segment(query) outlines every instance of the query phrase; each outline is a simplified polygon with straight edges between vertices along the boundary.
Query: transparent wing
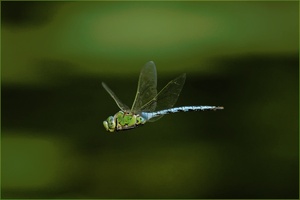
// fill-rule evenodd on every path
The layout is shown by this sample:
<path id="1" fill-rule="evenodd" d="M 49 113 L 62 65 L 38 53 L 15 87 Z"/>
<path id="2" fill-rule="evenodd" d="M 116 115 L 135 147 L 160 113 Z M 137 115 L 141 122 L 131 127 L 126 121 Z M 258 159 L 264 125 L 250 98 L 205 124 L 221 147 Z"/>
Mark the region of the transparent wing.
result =
<path id="1" fill-rule="evenodd" d="M 119 99 L 109 87 L 103 82 L 102 81 L 102 85 L 104 88 L 110 95 L 114 100 L 118 106 L 122 111 L 126 111 L 128 112 L 130 110 L 128 106 L 122 103 Z"/>
<path id="2" fill-rule="evenodd" d="M 142 69 L 140 73 L 138 84 L 137 92 L 135 98 L 131 111 L 134 113 L 138 113 L 140 112 L 142 107 L 144 107 L 143 111 L 147 111 L 149 112 L 154 111 L 156 106 L 156 102 L 152 104 L 149 106 L 143 106 L 157 95 L 157 76 L 156 67 L 153 61 L 148 61 Z"/>
<path id="3" fill-rule="evenodd" d="M 180 93 L 182 89 L 185 82 L 186 76 L 186 74 L 182 74 L 182 75 L 169 82 L 156 96 L 145 105 L 145 107 L 151 107 L 152 103 L 156 105 L 156 111 L 161 110 L 172 108 L 177 101 Z M 158 116 L 160 117 L 153 118 L 148 121 L 152 122 L 155 121 L 161 118 L 163 116 Z M 142 110 L 143 111 L 144 111 L 143 107 Z"/>

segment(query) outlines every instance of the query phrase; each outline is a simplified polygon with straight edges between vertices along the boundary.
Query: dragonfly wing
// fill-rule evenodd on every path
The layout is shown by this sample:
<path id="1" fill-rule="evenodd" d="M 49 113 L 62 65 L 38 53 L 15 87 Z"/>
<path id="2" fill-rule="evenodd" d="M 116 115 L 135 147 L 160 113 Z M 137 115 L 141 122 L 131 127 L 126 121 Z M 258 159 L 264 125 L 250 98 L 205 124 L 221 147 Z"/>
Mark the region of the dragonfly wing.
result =
<path id="1" fill-rule="evenodd" d="M 118 106 L 121 110 L 126 112 L 126 111 L 128 112 L 130 110 L 128 106 L 121 102 L 119 99 L 111 89 L 103 82 L 102 81 L 102 85 L 104 88 L 110 95 L 115 101 Z"/>
<path id="2" fill-rule="evenodd" d="M 156 67 L 153 61 L 148 61 L 142 69 L 140 73 L 138 84 L 137 92 L 135 98 L 131 111 L 134 113 L 139 113 L 144 105 L 152 99 L 157 95 L 157 76 Z M 143 111 L 154 111 L 156 106 L 156 102 L 151 105 L 146 107 L 145 106 Z"/>
<path id="3" fill-rule="evenodd" d="M 152 104 L 156 104 L 156 111 L 161 110 L 168 109 L 173 107 L 177 101 L 186 79 L 186 75 L 185 73 L 180 76 L 169 82 L 154 98 L 145 105 L 145 107 L 151 106 Z M 159 119 L 164 116 L 159 116 L 148 120 L 151 122 L 155 121 Z"/>

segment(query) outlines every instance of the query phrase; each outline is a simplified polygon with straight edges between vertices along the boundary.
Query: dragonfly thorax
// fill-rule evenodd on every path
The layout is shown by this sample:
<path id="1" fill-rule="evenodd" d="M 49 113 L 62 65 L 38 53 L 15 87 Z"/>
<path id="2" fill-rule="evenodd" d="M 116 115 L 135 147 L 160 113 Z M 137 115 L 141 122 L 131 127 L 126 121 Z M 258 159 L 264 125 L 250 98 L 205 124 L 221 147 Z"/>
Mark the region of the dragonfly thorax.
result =
<path id="1" fill-rule="evenodd" d="M 119 111 L 113 116 L 109 116 L 104 122 L 103 120 L 103 124 L 106 130 L 110 132 L 125 130 L 135 128 L 140 125 L 141 125 L 145 124 L 146 120 L 144 118 L 137 114 L 129 113 L 121 111 Z"/>

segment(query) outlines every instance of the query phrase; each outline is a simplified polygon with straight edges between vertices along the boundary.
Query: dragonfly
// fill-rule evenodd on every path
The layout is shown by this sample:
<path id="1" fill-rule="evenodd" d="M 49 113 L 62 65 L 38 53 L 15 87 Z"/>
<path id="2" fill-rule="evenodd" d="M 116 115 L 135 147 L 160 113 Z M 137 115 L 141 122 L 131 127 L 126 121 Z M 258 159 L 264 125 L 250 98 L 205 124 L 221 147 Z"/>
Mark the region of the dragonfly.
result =
<path id="1" fill-rule="evenodd" d="M 121 131 L 133 129 L 145 124 L 147 122 L 152 122 L 156 121 L 165 115 L 168 114 L 180 112 L 199 111 L 204 111 L 211 110 L 215 111 L 224 109 L 224 106 L 189 106 L 173 107 L 177 100 L 185 82 L 186 78 L 186 74 L 184 73 L 168 83 L 160 92 L 157 92 L 157 73 L 155 63 L 152 61 L 148 61 L 141 70 L 139 77 L 137 90 L 135 98 L 131 109 L 126 105 L 120 101 L 120 100 L 110 88 L 102 81 L 102 85 L 104 88 L 114 100 L 120 109 L 116 114 L 107 118 L 103 123 L 105 129 L 109 132 Z"/>

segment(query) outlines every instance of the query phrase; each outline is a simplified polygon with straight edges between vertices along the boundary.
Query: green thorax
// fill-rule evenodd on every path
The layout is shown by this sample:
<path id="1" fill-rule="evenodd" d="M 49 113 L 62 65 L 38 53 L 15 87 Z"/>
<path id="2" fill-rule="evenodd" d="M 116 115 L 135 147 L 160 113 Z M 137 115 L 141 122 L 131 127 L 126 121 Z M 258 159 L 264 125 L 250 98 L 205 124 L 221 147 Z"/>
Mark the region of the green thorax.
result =
<path id="1" fill-rule="evenodd" d="M 106 121 L 103 122 L 103 124 L 107 131 L 112 132 L 117 131 L 126 130 L 130 129 L 135 128 L 140 125 L 145 124 L 146 120 L 144 118 L 137 114 L 129 113 L 121 111 L 119 111 L 113 116 L 108 117 Z"/>

